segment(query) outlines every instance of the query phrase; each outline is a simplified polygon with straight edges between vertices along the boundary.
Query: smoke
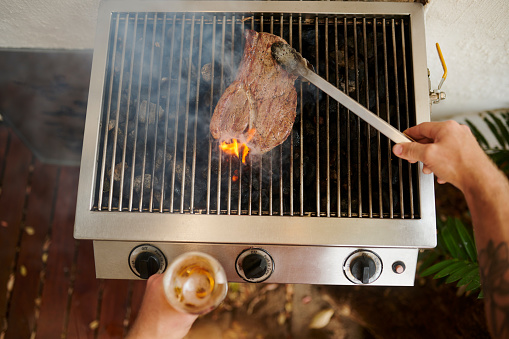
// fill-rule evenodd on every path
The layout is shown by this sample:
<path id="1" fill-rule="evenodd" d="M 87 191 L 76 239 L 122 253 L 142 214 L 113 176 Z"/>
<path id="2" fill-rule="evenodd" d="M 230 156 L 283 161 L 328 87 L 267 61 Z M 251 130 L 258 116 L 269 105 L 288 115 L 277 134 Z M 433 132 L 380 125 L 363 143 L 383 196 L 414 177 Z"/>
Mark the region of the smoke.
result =
<path id="1" fill-rule="evenodd" d="M 376 142 L 371 144 L 365 152 L 359 152 L 365 139 L 376 137 L 376 133 L 312 86 L 297 79 L 295 86 L 298 92 L 297 117 L 291 135 L 282 145 L 263 155 L 250 155 L 245 166 L 236 158 L 222 154 L 209 130 L 211 116 L 222 94 L 235 78 L 242 59 L 245 29 L 270 32 L 281 36 L 303 54 L 315 67 L 318 73 L 349 92 L 355 98 L 381 114 L 395 114 L 396 98 L 391 94 L 388 103 L 385 99 L 385 80 L 398 81 L 392 73 L 385 75 L 385 62 L 390 70 L 401 66 L 400 58 L 375 59 L 375 51 L 382 56 L 384 49 L 392 50 L 390 26 L 387 42 L 381 38 L 382 30 L 374 34 L 375 21 L 369 28 L 349 22 L 345 31 L 346 18 L 326 21 L 322 18 L 304 18 L 292 16 L 208 13 L 119 13 L 113 15 L 109 37 L 108 66 L 106 73 L 101 137 L 104 142 L 99 150 L 98 177 L 96 200 L 99 208 L 109 208 L 209 213 L 283 213 L 323 210 L 321 206 L 338 205 L 337 214 L 347 213 L 345 209 L 357 209 L 359 214 L 363 213 L 363 206 L 369 205 L 367 190 L 369 176 L 382 177 L 390 161 L 387 157 L 387 145 L 381 146 L 383 155 L 378 155 Z M 380 157 L 385 168 L 378 174 L 366 166 L 368 152 L 374 161 Z M 400 96 L 400 112 L 404 106 L 404 97 Z M 381 76 L 374 78 L 375 64 Z M 383 185 L 397 185 L 390 181 L 383 181 Z M 351 197 L 351 203 L 341 197 Z"/>

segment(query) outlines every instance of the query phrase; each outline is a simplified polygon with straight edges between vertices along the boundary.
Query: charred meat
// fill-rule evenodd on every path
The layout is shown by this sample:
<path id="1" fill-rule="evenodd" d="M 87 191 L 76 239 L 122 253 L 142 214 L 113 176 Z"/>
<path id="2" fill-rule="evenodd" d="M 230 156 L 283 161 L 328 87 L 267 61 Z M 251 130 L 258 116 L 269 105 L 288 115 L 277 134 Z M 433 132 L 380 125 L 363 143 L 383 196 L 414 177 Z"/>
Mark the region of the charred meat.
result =
<path id="1" fill-rule="evenodd" d="M 297 100 L 297 95 L 294 85 L 297 76 L 289 73 L 280 66 L 273 58 L 271 52 L 271 45 L 278 42 L 287 43 L 283 38 L 267 33 L 261 33 L 246 29 L 245 34 L 246 40 L 243 58 L 236 79 L 224 92 L 215 108 L 210 125 L 210 130 L 213 137 L 221 142 L 235 139 L 247 145 L 253 154 L 262 154 L 283 143 L 290 134 L 295 120 Z"/>

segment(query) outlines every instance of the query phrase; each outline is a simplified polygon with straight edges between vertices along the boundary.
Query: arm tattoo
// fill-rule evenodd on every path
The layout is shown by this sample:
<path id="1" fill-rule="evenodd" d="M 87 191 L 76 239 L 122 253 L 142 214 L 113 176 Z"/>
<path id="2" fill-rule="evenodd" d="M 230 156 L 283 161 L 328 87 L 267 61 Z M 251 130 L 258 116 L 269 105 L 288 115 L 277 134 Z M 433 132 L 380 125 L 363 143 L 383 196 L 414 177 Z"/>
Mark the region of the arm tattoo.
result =
<path id="1" fill-rule="evenodd" d="M 495 246 L 491 239 L 485 248 L 480 251 L 479 258 L 480 273 L 485 297 L 487 316 L 493 335 L 498 338 L 509 338 L 509 251 L 507 242 L 502 242 Z"/>

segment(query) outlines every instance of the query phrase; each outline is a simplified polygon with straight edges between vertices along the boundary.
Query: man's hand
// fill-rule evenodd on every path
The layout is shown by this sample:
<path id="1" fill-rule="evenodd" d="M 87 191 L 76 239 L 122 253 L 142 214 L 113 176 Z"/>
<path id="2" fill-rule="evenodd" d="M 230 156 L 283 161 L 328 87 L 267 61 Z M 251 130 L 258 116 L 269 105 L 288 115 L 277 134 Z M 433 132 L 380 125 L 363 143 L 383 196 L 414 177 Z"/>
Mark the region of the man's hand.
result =
<path id="1" fill-rule="evenodd" d="M 449 182 L 457 187 L 464 193 L 472 218 L 477 249 L 479 253 L 479 265 L 485 299 L 485 305 L 488 325 L 494 338 L 509 338 L 509 311 L 507 293 L 509 289 L 509 208 L 509 182 L 506 177 L 491 161 L 481 149 L 468 127 L 460 125 L 453 121 L 423 123 L 404 131 L 417 142 L 398 144 L 393 147 L 393 152 L 398 156 L 412 162 L 420 161 L 424 163 L 423 172 L 428 173 L 434 172 L 438 178 L 439 183 Z"/>
<path id="2" fill-rule="evenodd" d="M 196 319 L 197 315 L 188 314 L 177 311 L 168 302 L 165 295 L 163 285 L 163 275 L 157 274 L 149 278 L 140 311 L 136 320 L 127 337 L 131 339 L 138 338 L 161 338 L 178 339 L 182 338 L 187 334 L 193 323 Z"/>
<path id="3" fill-rule="evenodd" d="M 406 130 L 405 133 L 418 142 L 396 144 L 393 148 L 394 154 L 413 163 L 420 161 L 424 163 L 423 172 L 426 174 L 434 173 L 437 177 L 439 183 L 449 182 L 463 191 L 467 188 L 469 182 L 482 171 L 484 166 L 489 164 L 490 161 L 479 146 L 475 138 L 472 134 L 468 126 L 461 125 L 454 121 L 447 121 L 445 122 L 429 122 L 420 124 Z"/>

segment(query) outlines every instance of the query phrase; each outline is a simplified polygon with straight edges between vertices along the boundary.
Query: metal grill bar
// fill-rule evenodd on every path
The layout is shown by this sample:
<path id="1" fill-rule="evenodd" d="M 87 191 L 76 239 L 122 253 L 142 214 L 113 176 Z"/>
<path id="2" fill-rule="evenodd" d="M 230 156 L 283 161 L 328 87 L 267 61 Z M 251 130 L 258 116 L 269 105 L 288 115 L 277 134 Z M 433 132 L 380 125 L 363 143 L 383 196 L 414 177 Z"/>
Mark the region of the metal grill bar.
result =
<path id="1" fill-rule="evenodd" d="M 363 25 L 362 23 L 363 31 L 363 36 L 364 58 L 364 75 L 366 80 L 365 83 L 365 96 L 366 100 L 365 105 L 366 107 L 370 108 L 369 92 L 369 88 L 368 63 L 368 43 L 367 39 L 366 18 L 363 18 Z M 369 150 L 366 154 L 367 154 L 368 180 L 368 191 L 369 205 L 368 216 L 370 219 L 373 215 L 372 196 L 373 186 L 372 188 L 371 169 L 371 149 L 370 126 L 367 124 L 365 124 L 366 129 L 367 143 Z"/>
<path id="2" fill-rule="evenodd" d="M 291 133 L 290 138 L 290 188 L 289 190 L 290 192 L 289 196 L 290 200 L 290 208 L 289 212 L 290 216 L 293 216 L 294 206 L 294 179 L 293 181 L 294 175 L 294 135 L 295 134 Z M 294 15 L 290 14 L 289 21 L 289 42 L 292 47 L 293 45 L 293 16 Z"/>
<path id="3" fill-rule="evenodd" d="M 283 198 L 284 194 L 283 185 L 283 145 L 280 145 L 279 148 L 279 204 L 280 202 L 279 211 L 279 215 L 282 216 L 284 215 L 284 209 Z M 284 18 L 283 14 L 281 14 L 280 19 L 280 30 L 279 34 L 282 38 L 283 36 L 283 26 Z"/>
<path id="4" fill-rule="evenodd" d="M 250 156 L 249 161 L 250 166 L 249 189 L 249 215 L 252 215 L 253 197 L 253 168 L 254 170 L 253 164 L 253 160 Z M 254 30 L 254 17 L 252 17 L 251 24 L 251 29 Z M 261 212 L 261 211 L 262 210 L 258 211 Z M 261 179 L 260 182 L 261 184 Z"/>
<path id="5" fill-rule="evenodd" d="M 348 199 L 347 197 L 348 209 L 347 216 L 352 218 L 352 193 L 351 170 L 351 141 L 350 124 L 351 116 L 349 110 L 347 110 L 347 128 L 346 126 L 347 134 L 346 138 L 347 142 L 347 181 Z M 349 96 L 349 68 L 348 45 L 348 31 L 347 18 L 344 18 L 344 53 L 345 75 L 345 90 Z"/>
<path id="6" fill-rule="evenodd" d="M 392 48 L 394 64 L 394 80 L 395 103 L 397 120 L 396 121 L 398 130 L 400 128 L 400 114 L 399 91 L 398 76 L 397 57 L 396 34 L 395 23 L 394 19 L 391 19 L 392 44 Z M 399 201 L 403 202 L 403 185 L 402 166 L 402 162 L 400 157 L 397 161 L 398 165 L 399 189 Z M 400 215 L 404 218 L 404 204 L 405 203 L 400 203 Z"/>
<path id="7" fill-rule="evenodd" d="M 207 178 L 207 197 L 206 195 L 207 202 L 206 206 L 207 210 L 206 213 L 209 214 L 211 213 L 210 205 L 211 195 L 211 174 L 212 150 L 213 140 L 211 135 L 209 133 L 208 142 L 208 155 Z M 215 59 L 214 47 L 216 44 L 216 16 L 213 17 L 212 32 L 211 59 L 211 79 L 214 79 Z M 213 113 L 213 101 L 214 85 L 214 81 L 211 80 L 210 85 L 210 100 L 209 107 L 210 105 L 209 114 L 209 118 L 211 118 Z"/>
<path id="8" fill-rule="evenodd" d="M 117 144 L 118 136 L 119 121 L 120 111 L 120 105 L 117 105 L 115 116 L 115 121 L 114 144 Z M 110 183 L 113 183 L 114 181 L 116 166 L 115 162 L 116 160 L 116 148 L 114 148 L 111 163 L 111 168 Z M 117 103 L 120 102 L 121 95 L 122 93 L 123 73 L 121 71 L 119 81 L 120 85 L 117 92 Z M 109 192 L 108 207 L 109 212 L 112 210 L 113 193 L 114 189 L 111 186 Z M 122 49 L 121 69 L 123 70 L 125 61 L 126 44 L 123 44 Z M 124 30 L 124 37 L 127 36 L 128 21 L 126 17 L 126 20 Z M 117 27 L 119 23 L 118 17 L 119 19 L 119 14 L 117 14 Z"/>
<path id="9" fill-rule="evenodd" d="M 235 16 L 232 16 L 232 20 L 231 43 L 231 60 L 234 60 L 234 46 L 235 40 L 234 36 L 235 32 Z M 232 156 L 230 156 L 230 161 L 229 166 L 230 170 L 229 176 L 230 180 L 229 185 L 229 189 L 230 189 L 232 182 L 231 168 L 232 164 Z M 229 192 L 228 202 L 229 210 L 228 214 L 232 213 L 231 212 L 231 195 Z M 239 161 L 239 166 L 241 166 L 241 164 Z M 235 67 L 232 64 L 232 68 Z M 239 204 L 242 201 L 238 201 Z"/>
<path id="10" fill-rule="evenodd" d="M 229 155 L 228 168 L 229 168 L 228 173 L 228 189 L 227 210 L 227 214 L 230 215 L 231 213 L 231 203 L 232 175 L 232 155 Z M 231 60 L 233 60 L 233 56 L 234 52 L 233 47 L 234 41 L 234 16 L 232 19 L 232 33 L 231 42 L 232 46 L 231 51 Z"/>
<path id="11" fill-rule="evenodd" d="M 169 62 L 168 79 L 168 88 L 165 109 L 166 107 L 165 113 L 164 136 L 164 140 L 166 141 L 168 137 L 169 111 L 171 94 L 171 84 L 173 65 L 173 61 L 176 25 L 176 14 L 174 14 L 172 19 L 171 38 L 171 42 Z M 165 196 L 166 166 L 167 142 L 164 142 L 163 147 L 163 159 L 164 165 L 162 166 L 161 185 L 160 189 L 161 193 L 161 197 L 159 211 L 163 213 L 163 204 Z M 166 20 L 166 14 L 165 17 Z"/>
<path id="12" fill-rule="evenodd" d="M 154 141 L 153 152 L 151 185 L 150 198 L 149 211 L 152 211 L 154 204 L 154 191 L 156 174 L 156 163 L 157 159 L 158 147 L 163 146 Z M 159 71 L 159 75 L 158 79 L 163 79 L 163 58 L 165 47 L 165 39 L 161 39 L 160 46 L 159 64 L 158 65 Z M 161 91 L 161 81 L 158 81 L 157 90 L 157 101 L 156 108 L 160 107 Z M 155 140 L 157 140 L 157 135 L 159 128 L 159 115 L 157 111 L 155 118 L 156 120 L 154 133 L 155 135 Z M 167 15 L 168 14 L 164 13 L 163 18 L 163 22 L 162 31 L 166 32 Z M 160 195 L 160 201 L 163 201 L 162 194 L 163 196 L 164 186 L 161 186 Z M 162 177 L 158 180 L 164 181 Z M 161 206 L 158 211 L 162 211 Z M 155 34 L 155 28 L 154 31 Z M 166 143 L 163 144 L 166 145 Z"/>
<path id="13" fill-rule="evenodd" d="M 361 134 L 361 127 L 362 121 L 357 115 L 356 117 L 357 137 L 355 138 L 355 142 L 357 146 L 357 172 L 358 206 L 358 216 L 362 217 L 363 212 L 362 207 L 362 173 L 361 166 L 362 168 L 361 151 L 361 145 L 360 141 L 362 137 Z M 360 101 L 359 74 L 358 38 L 357 25 L 357 18 L 353 18 L 354 53 L 355 67 L 356 70 L 355 75 L 355 84 L 356 100 Z"/>
<path id="14" fill-rule="evenodd" d="M 157 146 L 159 145 L 155 141 L 153 146 L 152 165 L 152 171 L 150 188 L 150 192 L 149 211 L 152 212 L 154 203 L 154 190 L 156 174 L 156 164 Z M 154 19 L 153 44 L 153 51 L 158 44 L 160 48 L 159 62 L 158 66 L 159 70 L 158 75 L 158 80 L 162 78 L 162 63 L 164 48 L 164 38 L 161 43 L 156 43 L 156 35 L 157 13 Z M 161 87 L 161 81 L 157 81 L 157 93 L 156 98 L 157 98 L 155 119 L 155 123 L 153 135 L 154 135 L 154 140 L 157 140 L 157 136 L 159 128 L 159 114 L 158 109 L 160 101 Z M 162 30 L 164 33 L 166 26 L 166 20 L 163 20 Z M 150 75 L 150 83 L 152 83 L 153 70 L 151 68 Z M 145 158 L 147 158 L 146 149 L 145 150 Z M 150 111 L 149 105 L 147 105 L 147 109 Z M 153 59 L 154 55 L 154 51 L 151 57 Z M 153 61 L 152 59 L 151 64 L 152 68 Z M 149 93 L 151 92 L 149 86 Z M 148 140 L 145 141 L 147 145 Z M 146 130 L 148 132 L 148 126 Z"/>
<path id="15" fill-rule="evenodd" d="M 224 90 L 224 74 L 225 52 L 225 44 L 226 22 L 226 16 L 223 16 L 222 21 L 222 28 L 221 57 L 220 90 L 221 94 Z M 218 156 L 218 161 L 217 186 L 217 209 L 216 214 L 220 215 L 221 211 L 221 177 L 222 179 L 221 170 L 222 166 L 221 164 L 222 160 L 222 156 Z"/>
<path id="16" fill-rule="evenodd" d="M 152 82 L 153 63 L 154 57 L 155 38 L 157 19 L 157 14 L 155 14 L 152 38 L 150 58 L 150 63 L 148 77 L 148 88 L 147 93 L 148 97 L 146 106 L 144 110 L 145 111 L 144 115 L 146 120 L 150 119 L 150 109 Z M 145 123 L 145 133 L 143 141 L 143 151 L 141 177 L 139 207 L 139 212 L 143 211 L 143 202 L 145 186 L 146 175 L 145 174 L 147 155 L 148 131 L 149 123 Z M 155 115 L 157 118 L 157 110 Z"/>
<path id="17" fill-rule="evenodd" d="M 124 184 L 125 177 L 127 148 L 127 142 L 129 127 L 130 126 L 129 122 L 131 103 L 130 105 L 131 98 L 133 77 L 134 63 L 135 48 L 137 32 L 138 17 L 138 13 L 136 13 L 135 16 L 133 37 L 131 45 L 131 58 L 129 72 L 129 76 L 127 100 L 127 107 L 126 114 L 127 118 L 125 124 L 123 143 L 122 151 L 121 170 L 121 177 L 120 182 Z M 119 211 L 122 211 L 123 207 L 124 185 L 120 185 L 119 204 Z M 126 24 L 128 23 L 129 17 L 129 13 L 126 18 Z"/>
<path id="18" fill-rule="evenodd" d="M 109 98 L 107 111 L 106 116 L 106 120 L 107 124 L 104 125 L 105 133 L 104 131 L 105 139 L 103 149 L 103 154 L 101 171 L 100 180 L 100 192 L 103 192 L 105 175 L 105 171 L 107 150 L 108 132 L 111 110 L 111 106 L 113 87 L 113 82 L 114 81 L 110 80 L 109 93 Z M 116 54 L 116 50 L 117 46 L 116 42 L 118 38 L 119 15 L 117 12 L 117 19 L 115 27 L 115 35 L 113 46 L 113 51 L 110 62 L 111 68 L 110 75 L 110 79 L 114 76 L 114 57 Z M 102 200 L 103 198 L 101 193 L 99 196 L 99 201 L 98 206 L 100 211 L 102 208 Z"/>
<path id="19" fill-rule="evenodd" d="M 200 83 L 201 77 L 198 73 L 197 78 L 197 84 L 195 104 L 194 125 L 193 131 L 194 131 L 192 163 L 192 174 L 190 208 L 190 213 L 194 213 L 195 186 L 196 180 L 196 168 L 197 146 L 198 118 L 199 106 L 199 97 Z M 198 64 L 202 63 L 203 32 L 204 24 L 204 18 L 202 15 L 200 22 L 199 50 L 198 60 Z M 162 213 L 163 209 L 161 204 L 160 210 Z"/>
<path id="20" fill-rule="evenodd" d="M 419 218 L 417 168 L 392 159 L 390 142 L 339 104 L 330 103 L 330 98 L 308 83 L 297 80 L 297 116 L 294 128 L 287 141 L 263 156 L 249 156 L 245 165 L 235 157 L 222 154 L 208 132 L 208 122 L 221 95 L 234 78 L 241 60 L 244 43 L 243 30 L 247 26 L 261 32 L 264 26 L 298 48 L 320 74 L 396 127 L 403 129 L 415 124 L 411 78 L 410 48 L 408 20 L 404 17 L 386 19 L 357 16 L 321 15 L 307 16 L 281 13 L 260 15 L 249 13 L 212 14 L 208 13 L 113 13 L 112 19 L 98 163 L 95 202 L 96 210 L 133 210 L 153 212 L 255 215 L 308 215 L 320 217 Z"/>
<path id="21" fill-rule="evenodd" d="M 271 150 L 269 153 L 269 215 L 272 216 L 273 214 L 273 156 L 272 158 L 273 153 Z M 273 34 L 273 29 L 274 19 L 272 15 L 270 17 L 270 33 Z M 262 31 L 263 33 L 263 28 Z"/>
<path id="22" fill-rule="evenodd" d="M 387 121 L 390 123 L 389 101 L 389 97 L 388 62 L 387 42 L 386 35 L 386 18 L 382 19 L 383 35 L 383 40 L 384 62 L 384 69 L 385 91 L 386 117 Z M 392 167 L 390 164 L 388 167 L 389 189 L 389 217 L 392 218 L 394 217 L 393 203 L 392 182 Z M 387 139 L 387 155 L 390 160 L 391 154 L 390 141 Z"/>
<path id="23" fill-rule="evenodd" d="M 239 170 L 238 181 L 238 197 L 237 214 L 240 215 L 242 214 L 242 187 L 243 165 L 239 160 L 238 172 Z M 241 19 L 241 32 L 244 32 L 245 28 L 244 27 L 245 16 L 243 15 Z M 232 48 L 232 61 L 233 59 L 234 51 Z M 250 195 L 251 193 L 251 188 L 249 188 L 250 190 Z M 235 71 L 238 71 L 237 67 Z M 232 35 L 233 33 L 233 28 L 232 29 Z M 251 173 L 251 167 L 249 170 L 250 170 Z M 233 23 L 232 26 L 233 27 Z"/>
<path id="24" fill-rule="evenodd" d="M 316 216 L 320 217 L 321 212 L 320 207 L 320 160 L 319 156 L 320 152 L 320 107 L 319 98 L 320 92 L 318 88 L 316 88 L 316 150 L 316 170 L 315 168 L 316 176 Z M 319 74 L 319 51 L 318 20 L 318 16 L 315 19 L 315 50 L 316 66 L 317 74 Z"/>
<path id="25" fill-rule="evenodd" d="M 258 215 L 261 215 L 262 213 L 262 196 L 261 191 L 262 193 L 263 172 L 263 159 L 261 156 L 259 159 L 259 192 L 258 197 L 259 195 L 258 204 Z"/>
<path id="26" fill-rule="evenodd" d="M 341 157 L 340 149 L 341 149 L 340 135 L 341 137 L 340 127 L 341 127 L 339 114 L 340 110 L 340 104 L 336 102 L 336 110 L 338 114 L 336 126 L 337 135 L 336 137 L 337 141 L 336 148 L 337 151 L 336 156 L 336 176 L 337 188 L 336 186 L 337 194 L 337 216 L 340 217 L 341 215 Z M 335 70 L 336 83 L 336 87 L 340 88 L 339 71 L 339 46 L 338 23 L 338 19 L 337 16 L 334 20 L 334 34 L 335 38 L 334 42 Z M 348 94 L 348 90 L 346 87 L 346 91 Z"/>
<path id="27" fill-rule="evenodd" d="M 326 207 L 327 209 L 326 214 L 327 218 L 331 216 L 331 211 L 330 182 L 330 130 L 329 126 L 330 122 L 330 115 L 329 117 L 330 106 L 329 108 L 330 99 L 328 95 L 326 97 L 326 117 L 325 121 L 326 125 L 326 200 Z M 327 17 L 325 20 L 325 72 L 326 80 L 329 81 L 329 39 L 328 41 L 329 33 L 329 20 Z"/>
<path id="28" fill-rule="evenodd" d="M 134 123 L 135 127 L 134 134 L 132 157 L 131 177 L 130 188 L 129 207 L 129 211 L 132 211 L 133 206 L 134 202 L 134 185 L 136 162 L 136 148 L 138 136 L 138 131 L 139 117 L 141 96 L 142 82 L 142 72 L 144 60 L 145 53 L 145 49 L 143 45 L 146 37 L 146 33 L 148 18 L 148 13 L 146 13 L 143 22 L 143 32 L 141 46 L 141 60 L 139 69 L 138 78 L 137 104 L 136 113 Z"/>
<path id="29" fill-rule="evenodd" d="M 180 41 L 180 50 L 178 72 L 178 80 L 176 102 L 175 120 L 174 137 L 173 161 L 172 166 L 171 185 L 170 198 L 170 212 L 173 213 L 174 207 L 176 171 L 177 161 L 178 139 L 179 122 L 180 108 L 181 84 L 182 78 L 183 54 L 184 47 L 185 27 L 185 13 L 182 17 L 182 23 Z"/>
<path id="30" fill-rule="evenodd" d="M 406 51 L 405 32 L 404 27 L 404 23 L 403 19 L 400 20 L 401 30 L 401 42 L 402 46 L 401 51 L 402 51 L 403 73 L 404 87 L 405 101 L 406 123 L 405 127 L 408 128 L 410 127 L 410 115 L 409 103 L 408 80 L 407 74 Z M 410 218 L 414 218 L 414 213 L 413 192 L 412 165 L 409 163 L 407 163 L 408 171 L 408 178 L 409 182 L 408 189 L 410 212 Z"/>
<path id="31" fill-rule="evenodd" d="M 303 86 L 302 82 L 299 82 L 300 106 L 300 118 L 301 116 L 300 125 L 300 145 L 299 152 L 300 150 L 299 156 L 300 154 L 299 161 L 299 175 L 300 191 L 299 189 L 300 195 L 300 216 L 304 215 L 304 176 L 303 172 L 304 150 L 304 144 L 305 140 L 304 131 L 303 106 Z M 302 55 L 303 52 L 302 45 L 302 17 L 299 17 L 299 51 Z"/>
<path id="32" fill-rule="evenodd" d="M 180 213 L 183 213 L 184 209 L 185 187 L 186 179 L 185 172 L 186 174 L 187 143 L 188 135 L 189 113 L 190 96 L 191 86 L 192 65 L 193 51 L 194 29 L 195 14 L 191 19 L 191 27 L 189 47 L 188 72 L 187 87 L 186 106 L 184 126 L 183 156 L 182 167 L 181 193 L 180 206 Z"/>
<path id="33" fill-rule="evenodd" d="M 378 184 L 378 207 L 380 215 L 380 218 L 383 218 L 382 188 L 382 150 L 380 140 L 380 133 L 378 130 L 376 133 L 377 156 Z M 380 116 L 380 100 L 378 88 L 378 62 L 375 62 L 375 99 L 375 111 L 377 116 Z M 377 41 L 377 32 L 376 28 L 377 24 L 376 18 L 373 18 L 373 48 L 375 60 L 378 60 L 378 52 L 376 47 L 378 46 Z"/>

